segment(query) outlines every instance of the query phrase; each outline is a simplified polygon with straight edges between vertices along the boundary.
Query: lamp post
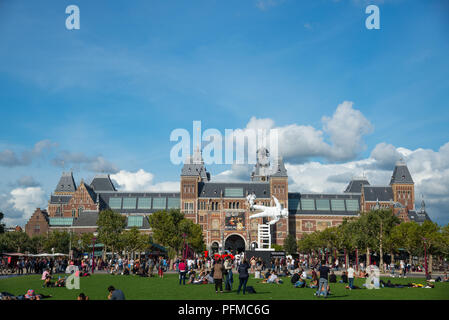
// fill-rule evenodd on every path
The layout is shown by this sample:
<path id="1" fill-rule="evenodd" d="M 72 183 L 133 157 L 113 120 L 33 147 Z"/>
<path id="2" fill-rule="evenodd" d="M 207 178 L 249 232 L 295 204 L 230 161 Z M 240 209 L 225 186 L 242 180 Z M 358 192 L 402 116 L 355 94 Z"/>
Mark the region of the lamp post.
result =
<path id="1" fill-rule="evenodd" d="M 183 246 L 183 259 L 186 259 L 187 258 L 186 253 L 186 245 L 185 241 L 186 239 L 186 235 L 187 234 L 183 233 L 183 237 L 184 241 Z"/>
<path id="2" fill-rule="evenodd" d="M 98 234 L 96 232 L 92 234 L 94 235 L 92 236 L 94 236 L 92 240 L 93 240 L 92 262 L 92 274 L 94 273 L 95 259 L 94 261 L 95 253 L 95 246 L 96 238 Z"/>
<path id="3" fill-rule="evenodd" d="M 425 274 L 427 278 L 428 272 L 427 255 L 427 245 L 426 243 L 427 239 L 423 237 L 422 239 L 424 244 L 424 250 L 425 266 Z"/>

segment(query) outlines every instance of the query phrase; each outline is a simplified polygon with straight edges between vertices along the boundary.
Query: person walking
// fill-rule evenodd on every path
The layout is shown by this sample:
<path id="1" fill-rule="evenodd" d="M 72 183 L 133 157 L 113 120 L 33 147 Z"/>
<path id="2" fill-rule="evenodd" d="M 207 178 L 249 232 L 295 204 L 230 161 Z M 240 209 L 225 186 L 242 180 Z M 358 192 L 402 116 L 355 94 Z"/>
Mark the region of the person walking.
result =
<path id="1" fill-rule="evenodd" d="M 239 294 L 242 287 L 243 289 L 243 294 L 245 294 L 246 290 L 246 286 L 248 281 L 249 275 L 248 270 L 250 267 L 246 259 L 245 257 L 238 268 L 239 278 L 239 286 L 237 292 L 238 295 Z"/>
<path id="2" fill-rule="evenodd" d="M 181 281 L 185 286 L 186 270 L 186 265 L 183 259 L 182 259 L 179 264 L 178 266 L 179 272 L 179 283 L 181 286 Z"/>
<path id="3" fill-rule="evenodd" d="M 348 284 L 350 290 L 352 290 L 354 286 L 354 277 L 355 271 L 351 264 L 347 270 Z"/>
<path id="4" fill-rule="evenodd" d="M 328 275 L 330 270 L 325 261 L 323 260 L 319 269 L 318 270 L 319 278 L 318 291 L 314 294 L 319 297 L 321 294 L 322 291 L 324 296 L 326 298 L 327 298 L 328 292 L 327 287 L 328 289 Z"/>
<path id="5" fill-rule="evenodd" d="M 216 293 L 218 293 L 218 288 L 220 288 L 220 292 L 223 293 L 222 281 L 223 279 L 223 274 L 225 270 L 221 260 L 221 258 L 219 258 L 215 263 L 213 267 L 213 275 L 215 286 Z"/>
<path id="6" fill-rule="evenodd" d="M 225 263 L 224 262 L 225 274 L 225 290 L 228 291 L 232 291 L 233 278 L 232 267 L 232 259 L 229 257 L 227 257 Z"/>

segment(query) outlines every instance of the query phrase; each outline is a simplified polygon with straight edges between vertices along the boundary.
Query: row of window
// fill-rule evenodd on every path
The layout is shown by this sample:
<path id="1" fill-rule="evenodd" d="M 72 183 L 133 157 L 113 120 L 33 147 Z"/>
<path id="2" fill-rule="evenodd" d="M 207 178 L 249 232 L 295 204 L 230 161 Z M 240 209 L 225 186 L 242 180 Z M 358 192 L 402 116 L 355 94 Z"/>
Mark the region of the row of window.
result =
<path id="1" fill-rule="evenodd" d="M 273 188 L 274 193 L 277 194 L 281 194 L 285 193 L 285 186 L 283 185 L 274 185 Z"/>
<path id="2" fill-rule="evenodd" d="M 313 211 L 317 210 L 318 211 L 359 211 L 359 204 L 358 200 L 350 199 L 289 199 L 289 209 L 292 210 Z"/>
<path id="3" fill-rule="evenodd" d="M 109 207 L 112 209 L 124 209 L 128 210 L 141 209 L 180 209 L 180 198 L 168 198 L 164 197 L 152 198 L 142 198 L 128 197 L 124 198 L 116 197 L 110 197 L 109 200 Z"/>

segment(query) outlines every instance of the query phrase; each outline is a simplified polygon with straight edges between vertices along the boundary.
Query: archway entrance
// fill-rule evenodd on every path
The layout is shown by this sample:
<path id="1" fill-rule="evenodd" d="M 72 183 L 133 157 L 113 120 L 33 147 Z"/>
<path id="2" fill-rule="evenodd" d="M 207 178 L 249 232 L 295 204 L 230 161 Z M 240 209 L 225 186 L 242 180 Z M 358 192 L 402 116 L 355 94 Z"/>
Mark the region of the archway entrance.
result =
<path id="1" fill-rule="evenodd" d="M 218 242 L 213 242 L 211 245 L 211 250 L 213 254 L 218 253 L 219 249 L 219 245 Z"/>
<path id="2" fill-rule="evenodd" d="M 237 235 L 233 234 L 235 235 L 231 235 L 226 239 L 224 249 L 230 251 L 234 254 L 240 253 L 245 251 L 245 241 L 241 236 Z"/>

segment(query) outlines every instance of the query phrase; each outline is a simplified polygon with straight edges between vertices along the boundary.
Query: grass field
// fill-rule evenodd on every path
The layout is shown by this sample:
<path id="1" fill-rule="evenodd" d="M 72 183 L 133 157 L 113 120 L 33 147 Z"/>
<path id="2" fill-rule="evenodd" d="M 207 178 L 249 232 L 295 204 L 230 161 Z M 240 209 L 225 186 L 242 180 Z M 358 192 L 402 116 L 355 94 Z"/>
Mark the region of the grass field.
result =
<path id="1" fill-rule="evenodd" d="M 250 278 L 248 285 L 253 286 L 257 292 L 256 294 L 237 295 L 236 291 L 239 279 L 235 279 L 233 291 L 215 294 L 214 285 L 191 285 L 179 286 L 177 274 L 166 274 L 163 279 L 157 278 L 142 278 L 135 276 L 115 276 L 103 274 L 98 274 L 91 277 L 80 278 L 80 290 L 69 290 L 65 288 L 42 288 L 42 282 L 39 275 L 24 276 L 5 279 L 0 279 L 0 292 L 6 291 L 16 295 L 23 294 L 29 289 L 33 289 L 38 293 L 49 295 L 55 300 L 75 300 L 79 293 L 83 292 L 92 300 L 105 300 L 108 294 L 107 288 L 110 284 L 122 290 L 128 300 L 211 300 L 215 299 L 224 300 L 305 300 L 324 299 L 313 296 L 315 289 L 305 288 L 295 288 L 290 284 L 290 280 L 286 278 L 284 284 L 262 284 L 259 279 Z M 377 290 L 362 289 L 358 290 L 346 290 L 343 283 L 331 284 L 332 294 L 327 299 L 365 300 L 449 300 L 449 283 L 435 283 L 435 289 L 413 288 L 384 288 Z M 401 279 L 393 278 L 391 282 L 404 284 L 412 282 L 425 284 L 425 280 L 411 278 Z M 365 279 L 356 279 L 355 284 L 361 288 Z"/>

